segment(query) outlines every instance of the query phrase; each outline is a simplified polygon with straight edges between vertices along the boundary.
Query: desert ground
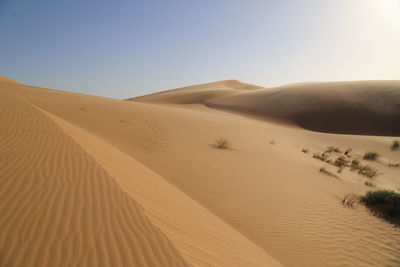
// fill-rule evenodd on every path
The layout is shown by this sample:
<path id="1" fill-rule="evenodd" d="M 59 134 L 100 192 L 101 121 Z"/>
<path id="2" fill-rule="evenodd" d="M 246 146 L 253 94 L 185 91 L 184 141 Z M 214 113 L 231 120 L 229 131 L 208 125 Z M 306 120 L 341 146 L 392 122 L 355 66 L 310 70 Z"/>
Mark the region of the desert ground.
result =
<path id="1" fill-rule="evenodd" d="M 400 225 L 376 215 L 364 205 L 351 199 L 372 190 L 386 189 L 400 192 L 400 150 L 391 147 L 395 140 L 400 140 L 400 81 L 370 81 L 301 83 L 269 88 L 228 80 L 186 87 L 130 99 L 121 100 L 29 86 L 5 77 L 0 77 L 0 267 L 36 266 L 239 266 L 323 267 L 336 266 L 400 266 Z M 365 153 L 378 153 L 376 158 L 364 159 Z"/>

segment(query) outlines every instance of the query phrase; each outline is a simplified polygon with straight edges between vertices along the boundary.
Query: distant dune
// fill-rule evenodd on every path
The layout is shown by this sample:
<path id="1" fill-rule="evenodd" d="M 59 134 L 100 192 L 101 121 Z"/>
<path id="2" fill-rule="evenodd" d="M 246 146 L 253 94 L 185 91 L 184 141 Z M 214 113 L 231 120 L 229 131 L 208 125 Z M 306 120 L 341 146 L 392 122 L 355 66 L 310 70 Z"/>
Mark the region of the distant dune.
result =
<path id="1" fill-rule="evenodd" d="M 275 88 L 264 88 L 241 83 L 237 81 L 224 81 L 213 83 L 183 88 L 152 95 L 136 98 L 139 101 L 187 104 L 202 103 L 210 107 L 223 109 L 252 115 L 267 119 L 276 119 L 286 122 L 295 124 L 306 129 L 323 132 L 353 134 L 400 136 L 400 81 L 371 81 L 298 83 Z"/>
<path id="2" fill-rule="evenodd" d="M 381 266 L 400 267 L 400 228 L 374 216 L 363 206 L 346 207 L 341 202 L 348 193 L 362 194 L 369 190 L 380 189 L 400 190 L 400 153 L 389 148 L 399 135 L 400 82 L 396 81 L 373 81 L 296 84 L 274 88 L 265 88 L 230 80 L 187 87 L 136 98 L 126 101 L 29 86 L 1 76 L 0 88 L 0 266 L 83 266 L 275 266 L 296 267 Z M 340 174 L 332 162 L 339 157 L 357 161 L 376 170 L 380 175 L 370 179 L 346 168 Z M 379 160 L 369 161 L 362 159 L 365 152 L 379 153 Z M 325 162 L 314 157 L 324 153 L 330 157 Z M 223 139 L 224 146 L 218 150 L 214 145 Z M 330 145 L 339 152 L 325 152 Z"/>

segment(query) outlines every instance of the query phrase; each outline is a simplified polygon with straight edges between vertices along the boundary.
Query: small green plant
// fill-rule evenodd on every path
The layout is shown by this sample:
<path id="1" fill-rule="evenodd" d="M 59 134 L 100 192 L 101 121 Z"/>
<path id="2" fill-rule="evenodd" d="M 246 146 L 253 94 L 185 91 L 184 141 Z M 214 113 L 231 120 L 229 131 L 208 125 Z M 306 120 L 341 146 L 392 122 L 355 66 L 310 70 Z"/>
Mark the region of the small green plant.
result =
<path id="1" fill-rule="evenodd" d="M 225 139 L 217 139 L 212 146 L 214 147 L 212 148 L 219 149 L 228 149 L 229 147 L 229 142 Z"/>
<path id="2" fill-rule="evenodd" d="M 363 159 L 368 160 L 377 160 L 379 158 L 379 154 L 375 152 L 366 152 L 363 157 Z"/>
<path id="3" fill-rule="evenodd" d="M 330 146 L 328 147 L 327 148 L 325 152 L 331 153 L 332 152 L 341 153 L 341 150 L 337 147 Z"/>
<path id="4" fill-rule="evenodd" d="M 386 219 L 392 220 L 396 219 L 400 221 L 400 194 L 390 190 L 378 190 L 376 191 L 369 191 L 361 198 L 361 202 L 366 206 L 372 210 L 377 215 Z"/>
<path id="5" fill-rule="evenodd" d="M 400 148 L 400 142 L 398 140 L 394 140 L 391 146 L 391 150 L 396 151 L 394 150 L 399 150 Z"/>
<path id="6" fill-rule="evenodd" d="M 360 202 L 360 196 L 357 196 L 359 195 L 352 193 L 350 193 L 345 195 L 342 201 L 342 204 L 346 206 L 351 207 L 356 206 L 354 205 Z"/>
<path id="7" fill-rule="evenodd" d="M 365 166 L 361 166 L 358 171 L 359 174 L 367 177 L 372 179 L 373 178 L 379 174 L 378 171 L 367 165 Z"/>

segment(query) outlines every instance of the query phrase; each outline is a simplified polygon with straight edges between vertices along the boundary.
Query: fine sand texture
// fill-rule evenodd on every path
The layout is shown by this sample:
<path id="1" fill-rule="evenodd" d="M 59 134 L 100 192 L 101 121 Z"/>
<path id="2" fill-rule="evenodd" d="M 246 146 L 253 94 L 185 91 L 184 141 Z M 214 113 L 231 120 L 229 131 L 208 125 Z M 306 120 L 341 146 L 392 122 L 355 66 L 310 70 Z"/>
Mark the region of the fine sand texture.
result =
<path id="1" fill-rule="evenodd" d="M 389 149 L 392 141 L 400 138 L 400 81 L 373 81 L 296 84 L 274 88 L 265 88 L 231 80 L 192 86 L 126 100 L 119 100 L 28 86 L 3 77 L 0 81 L 0 223 L 0 266 L 286 266 L 290 267 L 359 266 L 400 266 L 400 228 L 373 215 L 363 206 L 344 207 L 341 200 L 349 193 L 362 194 L 368 190 L 383 189 L 400 190 L 400 168 L 392 166 L 400 162 L 400 152 Z M 376 169 L 380 174 L 371 179 L 345 168 L 340 174 L 334 165 L 313 157 L 324 152 L 330 146 L 339 148 L 326 154 L 332 159 L 342 156 L 355 159 Z M 365 152 L 377 152 L 381 157 L 371 162 L 361 159 Z"/>

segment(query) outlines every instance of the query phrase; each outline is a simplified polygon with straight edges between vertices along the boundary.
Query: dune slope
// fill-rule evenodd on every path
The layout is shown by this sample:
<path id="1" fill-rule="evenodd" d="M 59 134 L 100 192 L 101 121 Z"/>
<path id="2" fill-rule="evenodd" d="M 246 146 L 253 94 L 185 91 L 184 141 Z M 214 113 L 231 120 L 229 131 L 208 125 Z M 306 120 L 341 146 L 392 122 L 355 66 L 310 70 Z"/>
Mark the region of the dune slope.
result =
<path id="1" fill-rule="evenodd" d="M 118 187 L 114 180 L 78 145 L 51 120 L 31 105 L 15 97 L 1 93 L 0 102 L 1 112 L 0 124 L 1 132 L 0 172 L 1 184 L 0 223 L 2 231 L 0 238 L 1 266 L 189 266 L 164 234 L 148 220 L 143 208 Z"/>
<path id="2" fill-rule="evenodd" d="M 239 91 L 230 86 L 221 87 L 226 83 L 222 82 L 202 85 L 169 91 L 159 94 L 140 97 L 132 100 L 158 103 L 178 103 L 182 104 L 203 103 L 211 107 L 249 114 L 261 118 L 279 120 L 297 125 L 306 129 L 317 131 L 335 133 L 399 136 L 400 134 L 400 81 L 357 81 L 351 82 L 301 83 L 274 88 L 261 88 L 254 87 L 255 90 L 247 91 Z"/>
<path id="3" fill-rule="evenodd" d="M 35 96 L 47 103 L 51 103 L 49 98 L 39 96 L 42 90 L 46 96 L 50 91 L 21 85 L 15 86 L 8 83 L 0 86 L 1 115 L 0 119 L 1 133 L 0 175 L 2 185 L 0 211 L 0 225 L 5 231 L 0 236 L 1 265 L 12 266 L 281 266 L 277 261 L 237 231 L 194 200 L 127 154 L 88 132 L 44 110 L 27 100 L 26 96 Z M 61 100 L 67 93 L 53 91 L 56 99 Z M 86 96 L 96 102 L 99 98 Z M 79 98 L 85 96 L 69 94 Z"/>

